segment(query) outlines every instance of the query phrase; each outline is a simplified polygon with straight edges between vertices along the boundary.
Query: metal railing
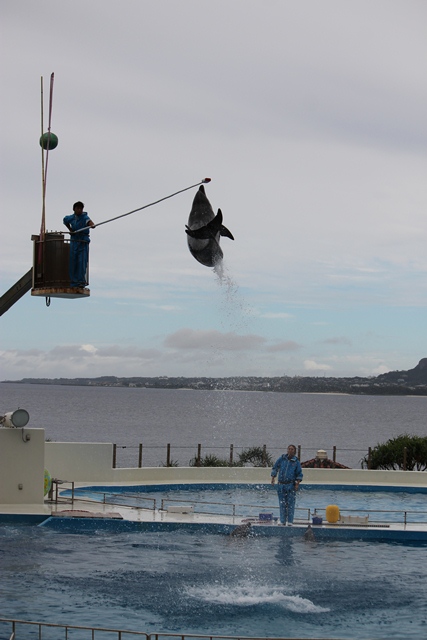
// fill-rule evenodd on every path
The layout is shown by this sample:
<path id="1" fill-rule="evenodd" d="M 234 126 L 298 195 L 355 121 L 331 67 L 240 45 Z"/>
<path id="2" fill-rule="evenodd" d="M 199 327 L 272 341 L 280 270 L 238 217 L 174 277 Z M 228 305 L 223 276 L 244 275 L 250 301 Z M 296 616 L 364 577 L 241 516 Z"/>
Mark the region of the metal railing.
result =
<path id="1" fill-rule="evenodd" d="M 165 505 L 169 503 L 174 503 L 182 505 L 190 505 L 196 507 L 199 505 L 213 505 L 223 507 L 227 507 L 231 509 L 232 513 L 215 510 L 216 511 L 195 511 L 195 513 L 210 515 L 218 515 L 238 517 L 244 517 L 249 514 L 238 513 L 236 508 L 242 508 L 272 512 L 277 512 L 279 508 L 277 505 L 262 505 L 238 503 L 234 503 L 226 504 L 222 502 L 191 500 L 191 501 L 172 499 L 161 499 L 161 510 L 166 511 Z M 309 521 L 310 517 L 310 508 L 295 507 L 295 511 L 302 511 L 306 513 Z"/>
<path id="2" fill-rule="evenodd" d="M 90 640 L 94 640 L 102 634 L 111 634 L 118 640 L 122 640 L 127 636 L 138 636 L 147 640 L 161 640 L 163 639 L 174 640 L 265 640 L 265 637 L 249 636 L 213 635 L 194 634 L 152 633 L 151 634 L 139 631 L 75 625 L 68 625 L 52 623 L 38 622 L 15 619 L 0 618 L 0 624 L 6 624 L 10 625 L 10 633 L 9 640 L 19 640 L 22 638 L 28 639 L 28 633 L 25 633 L 20 636 L 17 631 L 20 625 L 24 625 L 33 629 L 39 640 L 49 637 L 48 631 L 51 627 L 57 631 L 62 629 L 64 640 L 68 640 L 71 635 L 76 638 L 76 633 L 71 634 L 70 631 L 82 631 L 87 633 L 78 637 L 90 638 Z M 288 640 L 283 634 L 280 638 L 270 638 L 270 640 Z M 55 640 L 59 640 L 59 634 L 55 633 Z M 303 638 L 298 638 L 292 637 L 292 640 L 303 640 Z M 313 637 L 311 640 L 321 640 Z M 328 640 L 327 638 L 322 638 L 322 640 Z"/>
<path id="3" fill-rule="evenodd" d="M 228 503 L 213 501 L 208 501 L 167 498 L 161 498 L 159 511 L 167 511 L 167 504 L 177 504 L 185 506 L 194 506 L 194 514 L 235 517 L 249 517 L 253 514 L 244 513 L 240 510 L 245 509 L 252 511 L 277 513 L 280 508 L 276 505 L 262 504 Z M 157 502 L 155 498 L 141 496 L 137 493 L 113 493 L 99 492 L 100 499 L 87 498 L 75 492 L 73 486 L 73 505 L 77 502 L 118 506 L 155 512 L 157 508 Z M 362 508 L 340 509 L 340 514 L 359 514 L 368 515 L 372 524 L 376 523 L 401 524 L 427 524 L 427 511 L 366 509 Z M 309 523 L 314 515 L 325 514 L 326 508 L 296 507 L 297 520 Z M 150 502 L 152 506 L 141 506 L 134 503 L 143 500 Z M 380 514 L 384 514 L 392 518 L 374 519 Z M 213 507 L 213 510 L 205 510 L 206 506 Z M 394 513 L 401 516 L 393 519 Z M 414 519 L 421 516 L 425 518 L 420 520 Z M 83 495 L 85 490 L 80 490 Z"/>
<path id="4" fill-rule="evenodd" d="M 340 509 L 340 515 L 349 514 L 359 514 L 368 515 L 370 523 L 404 524 L 405 526 L 408 524 L 420 524 L 427 525 L 427 511 L 392 510 L 370 509 Z M 389 515 L 396 514 L 400 514 L 400 518 L 387 520 L 381 519 L 377 519 L 370 517 L 376 514 L 384 514 Z M 313 511 L 313 515 L 325 513 L 326 509 L 324 508 L 315 508 Z M 425 516 L 424 520 L 419 520 L 411 519 L 419 516 Z"/>
<path id="5" fill-rule="evenodd" d="M 130 493 L 122 492 L 118 493 L 106 492 L 99 492 L 100 499 L 85 497 L 85 489 L 75 489 L 74 482 L 67 483 L 66 481 L 60 481 L 61 484 L 71 484 L 73 489 L 67 489 L 60 495 L 56 492 L 55 497 L 50 501 L 56 504 L 65 504 L 70 503 L 73 505 L 77 502 L 81 503 L 109 505 L 114 506 L 124 506 L 136 509 L 155 511 L 157 508 L 157 499 L 144 496 L 137 493 Z M 136 504 L 130 504 L 122 500 L 122 498 L 129 499 L 134 502 L 143 501 L 149 502 L 151 506 L 143 506 Z M 68 497 L 66 492 L 70 492 L 70 497 Z M 98 492 L 93 492 L 97 494 Z"/>
<path id="6" fill-rule="evenodd" d="M 204 445 L 200 443 L 193 445 L 179 445 L 168 443 L 162 446 L 139 443 L 134 445 L 113 444 L 112 468 L 118 468 L 118 450 L 138 450 L 136 466 L 136 455 L 133 459 L 132 468 L 143 468 L 143 458 L 149 458 L 149 464 L 144 466 L 188 466 L 190 462 L 194 466 L 202 466 L 202 452 L 207 455 L 217 452 L 229 466 L 235 465 L 239 458 L 239 452 L 251 448 L 251 445 Z M 323 444 L 316 446 L 302 446 L 300 443 L 297 447 L 297 456 L 301 461 L 303 456 L 310 459 L 315 456 L 318 450 L 322 448 L 330 451 L 330 460 L 337 464 L 339 455 L 358 454 L 361 459 L 366 457 L 370 467 L 371 449 L 359 449 L 340 447 L 333 445 L 328 447 Z M 268 453 L 274 452 L 274 456 L 278 456 L 278 452 L 283 453 L 286 449 L 286 445 L 270 445 L 267 451 L 267 445 L 263 444 L 260 448 L 262 449 L 261 466 L 267 466 Z M 156 456 L 155 464 L 153 460 L 154 451 L 165 451 L 165 455 Z M 127 464 L 130 464 L 130 456 L 127 456 Z M 179 456 L 179 460 L 174 459 L 174 455 Z M 186 460 L 182 459 L 185 450 Z"/>

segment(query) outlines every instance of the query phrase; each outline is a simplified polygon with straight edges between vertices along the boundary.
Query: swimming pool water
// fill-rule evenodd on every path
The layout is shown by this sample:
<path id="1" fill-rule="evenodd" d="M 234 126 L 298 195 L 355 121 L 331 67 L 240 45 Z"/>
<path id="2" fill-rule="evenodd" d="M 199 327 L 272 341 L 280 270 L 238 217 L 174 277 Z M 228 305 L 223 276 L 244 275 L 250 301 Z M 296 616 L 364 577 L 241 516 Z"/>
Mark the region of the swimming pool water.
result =
<path id="1" fill-rule="evenodd" d="M 254 516 L 263 510 L 269 510 L 277 517 L 279 513 L 276 487 L 269 485 L 250 486 L 242 485 L 236 487 L 224 486 L 218 489 L 203 485 L 199 488 L 189 485 L 186 487 L 162 489 L 158 486 L 150 490 L 147 486 L 121 488 L 91 487 L 79 490 L 75 493 L 80 497 L 86 496 L 94 500 L 105 500 L 129 505 L 151 508 L 156 500 L 156 507 L 160 508 L 164 499 L 164 506 L 175 503 L 186 504 L 195 504 L 197 512 L 214 513 L 232 515 L 234 504 L 236 515 L 247 516 Z M 337 504 L 343 514 L 364 515 L 369 513 L 370 521 L 403 522 L 404 513 L 407 512 L 407 522 L 427 522 L 427 493 L 420 492 L 346 490 L 306 487 L 302 486 L 297 495 L 296 518 L 308 519 L 308 508 L 313 513 L 315 509 L 319 509 L 321 514 L 329 504 Z"/>
<path id="2" fill-rule="evenodd" d="M 275 537 L 257 537 L 241 539 L 223 535 L 180 532 L 119 532 L 101 530 L 81 533 L 58 532 L 45 527 L 0 525 L 0 617 L 68 624 L 131 629 L 151 633 L 157 632 L 289 637 L 346 638 L 425 638 L 427 634 L 427 592 L 426 545 L 360 541 L 306 542 L 303 538 Z M 162 490 L 144 487 L 133 488 L 133 498 L 122 495 L 123 502 L 154 497 L 159 508 L 162 497 L 167 500 L 217 502 L 199 509 L 222 512 L 232 504 L 257 506 L 237 508 L 244 514 L 257 513 L 261 509 L 277 509 L 277 496 L 272 486 L 190 487 Z M 329 504 L 338 504 L 342 510 L 407 510 L 417 512 L 417 521 L 425 517 L 427 495 L 422 493 L 345 491 L 305 488 L 298 493 L 299 509 L 325 508 Z M 86 492 L 93 498 L 102 499 L 105 488 Z M 44 638 L 57 640 L 53 628 Z"/>
<path id="3" fill-rule="evenodd" d="M 426 546 L 354 541 L 319 543 L 279 537 L 238 539 L 227 536 L 165 532 L 117 534 L 103 531 L 87 534 L 58 533 L 43 527 L 24 526 L 20 527 L 2 526 L 0 530 L 0 616 L 50 622 L 131 629 L 148 632 L 167 632 L 294 637 L 343 638 L 425 638 L 427 634 L 427 611 Z"/>

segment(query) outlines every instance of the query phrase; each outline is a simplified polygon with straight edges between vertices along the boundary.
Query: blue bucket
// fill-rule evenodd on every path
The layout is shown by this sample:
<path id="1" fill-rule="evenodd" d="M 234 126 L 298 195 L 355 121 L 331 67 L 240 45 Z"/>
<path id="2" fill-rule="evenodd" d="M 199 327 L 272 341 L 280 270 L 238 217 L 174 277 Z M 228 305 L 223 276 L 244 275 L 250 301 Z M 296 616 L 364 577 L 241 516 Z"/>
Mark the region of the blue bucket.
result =
<path id="1" fill-rule="evenodd" d="M 273 519 L 273 514 L 271 513 L 259 513 L 259 520 L 262 521 L 272 521 Z"/>

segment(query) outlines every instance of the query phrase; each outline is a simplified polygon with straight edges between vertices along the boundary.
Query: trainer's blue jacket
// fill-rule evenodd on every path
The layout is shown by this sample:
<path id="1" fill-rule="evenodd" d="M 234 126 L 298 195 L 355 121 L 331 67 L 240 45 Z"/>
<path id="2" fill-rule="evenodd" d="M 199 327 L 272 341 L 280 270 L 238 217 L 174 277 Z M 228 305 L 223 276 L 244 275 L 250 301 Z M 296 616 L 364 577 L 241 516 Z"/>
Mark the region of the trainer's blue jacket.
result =
<path id="1" fill-rule="evenodd" d="M 296 456 L 289 458 L 287 454 L 283 454 L 275 463 L 272 469 L 271 476 L 275 478 L 278 473 L 278 483 L 291 484 L 297 480 L 301 481 L 303 477 L 302 468 L 300 462 Z"/>
<path id="2" fill-rule="evenodd" d="M 90 219 L 87 213 L 84 212 L 78 216 L 75 214 L 68 215 L 63 218 L 63 223 L 70 228 L 74 232 L 79 231 L 80 228 L 85 230 L 78 233 L 71 234 L 70 240 L 73 241 L 86 242 L 90 242 L 90 236 L 89 238 L 90 229 L 83 229 L 88 226 Z"/>

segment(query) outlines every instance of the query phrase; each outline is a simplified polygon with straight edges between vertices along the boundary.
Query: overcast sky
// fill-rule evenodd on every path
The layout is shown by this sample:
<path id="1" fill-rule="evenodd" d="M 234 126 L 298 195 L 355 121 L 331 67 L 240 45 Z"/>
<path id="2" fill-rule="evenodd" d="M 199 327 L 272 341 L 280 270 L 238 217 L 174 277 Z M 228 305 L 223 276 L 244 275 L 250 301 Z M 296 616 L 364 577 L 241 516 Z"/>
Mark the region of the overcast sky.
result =
<path id="1" fill-rule="evenodd" d="M 0 378 L 93 376 L 374 375 L 390 370 L 412 368 L 427 352 L 427 3 L 423 0 L 116 0 L 2 0 L 1 5 L 1 208 L 2 226 L 0 295 L 32 266 L 32 235 L 39 232 L 41 219 L 40 78 L 44 78 L 46 128 L 50 73 L 55 73 L 52 126 L 60 145 L 50 153 L 47 181 L 46 229 L 63 231 L 62 219 L 80 199 L 93 221 L 100 222 L 142 206 L 211 176 L 206 192 L 216 213 L 219 207 L 236 241 L 221 239 L 225 258 L 222 277 L 195 261 L 187 249 L 185 227 L 196 188 L 153 207 L 92 230 L 90 252 L 90 300 L 52 300 L 51 306 L 28 293 L 0 319 Z"/>

